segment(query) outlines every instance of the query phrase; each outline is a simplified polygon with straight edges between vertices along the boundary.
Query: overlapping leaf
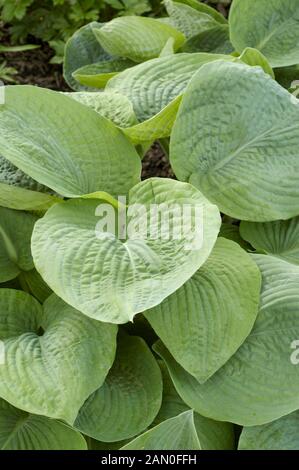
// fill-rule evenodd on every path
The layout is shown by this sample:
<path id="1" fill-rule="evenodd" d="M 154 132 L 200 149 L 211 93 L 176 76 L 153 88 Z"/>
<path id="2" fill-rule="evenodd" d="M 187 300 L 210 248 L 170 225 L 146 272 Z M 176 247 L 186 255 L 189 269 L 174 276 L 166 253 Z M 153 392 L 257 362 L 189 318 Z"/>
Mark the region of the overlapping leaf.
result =
<path id="1" fill-rule="evenodd" d="M 297 411 L 268 424 L 261 426 L 255 426 L 243 428 L 240 438 L 238 450 L 299 450 L 299 412 Z"/>
<path id="2" fill-rule="evenodd" d="M 249 255 L 233 242 L 219 238 L 209 258 L 190 280 L 158 306 L 146 312 L 145 316 L 158 335 L 178 362 L 202 384 L 210 377 L 234 354 L 251 331 L 258 311 L 260 290 L 260 274 L 256 265 L 251 259 Z"/>
<path id="3" fill-rule="evenodd" d="M 74 33 L 74 35 L 67 41 L 65 49 L 63 72 L 64 72 L 64 77 L 69 86 L 73 89 L 78 91 L 86 88 L 79 84 L 73 75 L 75 71 L 85 66 L 88 66 L 94 63 L 109 62 L 112 58 L 101 46 L 97 40 L 93 32 L 94 29 L 103 27 L 103 23 L 92 22 L 84 26 Z"/>
<path id="4" fill-rule="evenodd" d="M 87 446 L 86 441 L 80 433 L 61 422 L 42 416 L 33 415 L 18 409 L 1 399 L 0 400 L 0 450 L 86 450 Z"/>
<path id="5" fill-rule="evenodd" d="M 295 0 L 233 0 L 229 18 L 231 41 L 237 51 L 241 53 L 246 47 L 253 47 L 261 51 L 269 61 L 273 67 L 278 67 L 299 64 L 299 52 L 298 48 L 299 34 L 299 3 Z"/>
<path id="6" fill-rule="evenodd" d="M 299 208 L 298 159 L 299 137 L 299 110 L 298 101 L 259 68 L 253 68 L 242 64 L 217 61 L 203 66 L 192 79 L 185 93 L 173 128 L 170 145 L 170 161 L 178 179 L 189 182 L 197 187 L 226 214 L 242 220 L 259 221 L 269 221 L 279 219 L 286 219 L 298 214 Z"/>
<path id="7" fill-rule="evenodd" d="M 87 318 L 54 295 L 47 299 L 43 309 L 35 299 L 25 292 L 8 289 L 0 289 L 0 338 L 3 343 L 0 370 L 0 396 L 13 405 L 28 412 L 62 420 L 73 423 L 81 406 L 91 393 L 101 386 L 114 360 L 116 329 L 113 325 L 103 324 Z"/>
<path id="8" fill-rule="evenodd" d="M 114 124 L 87 107 L 59 93 L 41 88 L 26 86 L 14 86 L 6 88 L 6 100 L 4 105 L 0 106 L 0 151 L 2 155 L 35 180 L 51 188 L 64 196 L 71 197 L 90 193 L 100 190 L 109 192 L 115 195 L 126 194 L 130 188 L 139 181 L 141 166 L 139 156 L 130 142 Z"/>
<path id="9" fill-rule="evenodd" d="M 152 178 L 137 185 L 130 192 L 126 234 L 119 238 L 114 223 L 117 215 L 113 206 L 95 199 L 75 200 L 56 205 L 41 219 L 36 223 L 32 240 L 32 250 L 36 268 L 54 292 L 71 305 L 90 317 L 114 323 L 125 323 L 133 318 L 135 314 L 158 304 L 165 298 L 184 284 L 206 260 L 210 253 L 216 240 L 220 226 L 220 217 L 217 207 L 211 204 L 191 185 L 160 178 Z M 184 205 L 190 207 L 190 218 L 184 222 L 183 209 Z M 149 208 L 154 205 L 157 209 L 157 215 L 162 210 L 162 218 L 155 216 Z M 108 221 L 98 218 L 107 212 L 110 217 Z M 176 236 L 176 230 L 181 230 L 181 235 Z"/>
<path id="10" fill-rule="evenodd" d="M 154 19 L 146 17 L 128 16 L 126 17 L 116 18 L 107 23 L 101 28 L 94 29 L 95 36 L 101 45 L 110 55 L 115 56 L 125 57 L 134 61 L 139 62 L 158 57 L 165 44 L 170 37 L 174 38 L 174 50 L 177 50 L 185 41 L 185 36 L 176 29 L 169 25 L 160 22 Z"/>
<path id="11" fill-rule="evenodd" d="M 298 265 L 299 263 L 299 217 L 298 217 L 284 221 L 277 221 L 265 223 L 242 222 L 240 229 L 242 237 L 250 243 L 257 251 L 268 253 L 291 263 Z"/>
<path id="12" fill-rule="evenodd" d="M 298 409 L 299 403 L 297 391 L 299 379 L 296 363 L 293 359 L 294 352 L 294 341 L 298 339 L 299 331 L 298 301 L 299 271 L 298 267 L 268 255 L 252 255 L 261 270 L 263 277 L 263 284 L 260 311 L 252 331 L 235 355 L 217 372 L 206 382 L 202 385 L 179 365 L 161 343 L 156 345 L 155 349 L 165 360 L 177 390 L 186 403 L 202 415 L 218 420 L 228 421 L 247 426 L 266 424 Z"/>
<path id="13" fill-rule="evenodd" d="M 4 282 L 15 278 L 23 271 L 30 271 L 34 266 L 31 254 L 31 237 L 34 225 L 37 219 L 37 217 L 27 213 L 16 211 L 2 207 L 0 207 L 0 282 Z"/>
<path id="14" fill-rule="evenodd" d="M 123 72 L 108 82 L 106 89 L 108 91 L 116 91 L 126 96 L 133 104 L 134 110 L 139 121 L 144 121 L 151 118 L 160 112 L 166 106 L 177 97 L 183 93 L 192 77 L 202 65 L 208 62 L 221 59 L 226 60 L 233 60 L 232 57 L 221 55 L 200 53 L 194 54 L 181 53 L 151 60 Z"/>
<path id="15" fill-rule="evenodd" d="M 110 120 L 118 126 L 125 128 L 136 125 L 136 118 L 132 104 L 126 97 L 118 93 L 100 92 L 74 92 L 72 93 L 65 93 L 66 95 L 91 108 L 102 116 Z"/>
<path id="16" fill-rule="evenodd" d="M 141 338 L 126 336 L 119 338 L 116 359 L 104 383 L 85 403 L 81 409 L 75 423 L 76 427 L 84 433 L 100 441 L 110 442 L 131 438 L 145 430 L 152 422 L 160 408 L 162 395 L 162 382 L 159 367 L 149 348 Z"/>

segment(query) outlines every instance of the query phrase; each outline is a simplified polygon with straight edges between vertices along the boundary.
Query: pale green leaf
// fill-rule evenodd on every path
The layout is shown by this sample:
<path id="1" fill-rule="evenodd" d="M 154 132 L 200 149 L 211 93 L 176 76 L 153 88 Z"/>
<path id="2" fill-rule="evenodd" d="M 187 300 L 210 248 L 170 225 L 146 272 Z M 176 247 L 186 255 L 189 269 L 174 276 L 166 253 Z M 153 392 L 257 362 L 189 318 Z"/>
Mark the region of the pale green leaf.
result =
<path id="1" fill-rule="evenodd" d="M 194 422 L 193 412 L 191 410 L 183 413 L 173 418 L 171 418 L 165 421 L 139 436 L 129 443 L 122 447 L 122 450 L 172 450 L 199 450 L 201 449 Z"/>
<path id="2" fill-rule="evenodd" d="M 68 197 L 72 197 L 100 190 L 117 195 L 127 193 L 130 188 L 139 181 L 141 166 L 140 159 L 134 147 L 115 125 L 91 109 L 60 93 L 40 88 L 28 86 L 12 86 L 6 88 L 6 100 L 4 105 L 0 106 L 0 153 L 20 169 L 37 181 Z"/>
<path id="3" fill-rule="evenodd" d="M 134 126 L 137 120 L 133 108 L 132 104 L 128 99 L 128 98 L 118 93 L 100 92 L 75 92 L 71 93 L 65 93 L 66 95 L 91 108 L 102 116 L 110 120 L 116 125 L 124 128 Z"/>
<path id="4" fill-rule="evenodd" d="M 170 162 L 178 179 L 189 182 L 201 190 L 206 197 L 217 205 L 223 213 L 241 220 L 260 221 L 269 221 L 279 219 L 286 219 L 298 214 L 299 208 L 299 152 L 299 102 L 258 67 L 250 67 L 244 64 L 217 61 L 203 66 L 192 79 L 184 95 L 173 129 L 170 144 Z"/>
<path id="5" fill-rule="evenodd" d="M 101 28 L 94 29 L 94 34 L 101 45 L 107 52 L 113 56 L 125 57 L 134 61 L 139 62 L 158 57 L 166 42 L 170 37 L 174 37 L 174 50 L 177 50 L 185 41 L 185 36 L 180 32 L 171 26 L 160 22 L 152 18 L 132 16 L 115 18 Z"/>
<path id="6" fill-rule="evenodd" d="M 172 101 L 184 92 L 188 84 L 192 77 L 203 64 L 220 59 L 227 60 L 233 60 L 232 57 L 221 55 L 200 53 L 194 54 L 181 53 L 151 60 L 123 72 L 108 82 L 106 89 L 108 91 L 118 92 L 126 96 L 132 103 L 138 120 L 142 122 L 149 119 L 157 114 Z"/>
<path id="7" fill-rule="evenodd" d="M 273 67 L 278 67 L 299 64 L 299 51 L 298 47 L 299 37 L 299 3 L 295 0 L 234 0 L 230 12 L 229 20 L 231 40 L 236 50 L 240 53 L 247 47 L 252 47 L 261 51 Z"/>
<path id="8" fill-rule="evenodd" d="M 294 348 L 294 341 L 298 341 L 299 333 L 299 316 L 298 312 L 299 290 L 299 267 L 267 255 L 252 255 L 262 272 L 263 282 L 260 311 L 252 331 L 235 355 L 217 372 L 206 382 L 202 385 L 179 365 L 161 343 L 156 344 L 155 349 L 164 359 L 169 369 L 172 379 L 179 394 L 189 406 L 202 415 L 218 420 L 231 422 L 246 426 L 262 425 L 279 418 L 298 409 L 299 405 L 298 389 L 299 381 L 297 360 L 298 354 Z"/>
<path id="9" fill-rule="evenodd" d="M 158 304 L 165 298 L 184 284 L 205 261 L 211 252 L 220 228 L 220 216 L 217 207 L 209 203 L 193 186 L 168 179 L 151 178 L 135 186 L 129 193 L 127 221 L 127 234 L 120 238 L 114 231 L 115 216 L 119 216 L 113 206 L 95 199 L 72 200 L 55 206 L 49 210 L 45 216 L 36 223 L 32 240 L 33 257 L 37 269 L 53 291 L 71 305 L 90 317 L 114 323 L 125 323 L 133 318 L 135 314 Z M 163 218 L 155 217 L 151 212 L 149 207 L 155 204 L 159 213 L 162 209 Z M 190 218 L 184 223 L 183 208 L 186 204 L 190 209 Z M 106 210 L 110 216 L 109 223 L 98 218 Z M 176 232 L 184 228 L 185 233 L 178 237 Z M 200 238 L 199 228 L 203 230 L 202 245 Z M 125 216 L 124 210 L 121 216 Z"/>
<path id="10" fill-rule="evenodd" d="M 172 101 L 155 116 L 143 122 L 127 128 L 123 129 L 124 134 L 128 136 L 132 143 L 137 144 L 144 142 L 154 141 L 161 138 L 169 137 L 182 99 L 182 96 L 179 96 Z"/>
<path id="11" fill-rule="evenodd" d="M 234 428 L 232 424 L 223 422 L 217 422 L 201 416 L 197 413 L 194 413 L 194 423 L 201 447 L 204 450 L 231 450 L 235 448 L 235 439 Z M 159 361 L 159 364 L 161 368 L 163 380 L 163 399 L 161 408 L 153 424 L 156 425 L 170 418 L 172 418 L 189 409 L 187 405 L 182 400 L 176 391 L 171 379 L 168 371 L 164 363 Z"/>
<path id="12" fill-rule="evenodd" d="M 98 440 L 107 442 L 118 441 L 131 438 L 145 430 L 152 422 L 160 408 L 162 395 L 162 384 L 161 375 L 158 364 L 143 339 L 125 335 L 119 338 L 115 362 L 104 383 L 85 403 L 81 409 L 75 423 L 75 427 L 85 434 Z"/>
<path id="13" fill-rule="evenodd" d="M 50 296 L 46 301 L 43 309 L 33 297 L 21 291 L 0 288 L 0 338 L 2 342 L 4 355 L 0 365 L 0 396 L 11 404 L 28 412 L 62 420 L 72 424 L 85 400 L 103 383 L 114 359 L 116 344 L 116 326 L 101 323 L 87 318 L 54 295 Z"/>
<path id="14" fill-rule="evenodd" d="M 161 51 L 159 55 L 159 57 L 165 57 L 169 55 L 173 55 L 175 53 L 174 48 L 174 38 L 170 37 L 166 42 L 165 45 Z"/>
<path id="15" fill-rule="evenodd" d="M 205 12 L 201 12 L 195 9 L 188 5 L 170 0 L 164 0 L 164 4 L 166 8 L 168 14 L 174 27 L 181 31 L 185 36 L 188 39 L 202 31 L 210 29 L 220 24 L 210 15 Z"/>
<path id="16" fill-rule="evenodd" d="M 6 207 L 12 209 L 18 210 L 33 211 L 45 211 L 54 204 L 62 200 L 57 197 L 53 196 L 49 194 L 42 193 L 25 189 L 20 187 L 9 185 L 5 183 L 0 183 L 0 206 Z"/>
<path id="17" fill-rule="evenodd" d="M 275 76 L 272 68 L 265 56 L 259 51 L 256 49 L 248 47 L 242 53 L 236 60 L 240 60 L 246 64 L 252 66 L 259 66 L 263 69 L 265 73 L 268 73 L 271 77 L 275 79 Z"/>
<path id="18" fill-rule="evenodd" d="M 240 228 L 242 237 L 246 240 L 258 251 L 270 254 L 294 264 L 299 265 L 299 217 L 298 217 L 284 221 L 277 221 L 266 223 L 258 223 L 242 222 Z"/>
<path id="19" fill-rule="evenodd" d="M 187 283 L 156 307 L 144 313 L 146 318 L 174 357 L 181 365 L 201 383 L 205 382 L 234 354 L 244 341 L 252 329 L 258 311 L 261 282 L 259 270 L 248 254 L 232 241 L 219 238 L 210 256 L 206 262 Z"/>
<path id="20" fill-rule="evenodd" d="M 42 416 L 33 415 L 18 409 L 1 399 L 0 400 L 0 450 L 87 450 L 87 445 L 85 440 L 81 434 L 64 423 Z"/>
<path id="21" fill-rule="evenodd" d="M 74 79 L 82 85 L 89 87 L 100 88 L 104 88 L 109 80 L 120 72 L 136 64 L 128 59 L 120 58 L 112 58 L 109 60 L 103 60 L 100 62 L 89 64 L 79 68 L 72 73 Z"/>
<path id="22" fill-rule="evenodd" d="M 238 450 L 299 450 L 299 411 L 290 414 L 268 424 L 260 426 L 245 427 L 241 433 Z"/>

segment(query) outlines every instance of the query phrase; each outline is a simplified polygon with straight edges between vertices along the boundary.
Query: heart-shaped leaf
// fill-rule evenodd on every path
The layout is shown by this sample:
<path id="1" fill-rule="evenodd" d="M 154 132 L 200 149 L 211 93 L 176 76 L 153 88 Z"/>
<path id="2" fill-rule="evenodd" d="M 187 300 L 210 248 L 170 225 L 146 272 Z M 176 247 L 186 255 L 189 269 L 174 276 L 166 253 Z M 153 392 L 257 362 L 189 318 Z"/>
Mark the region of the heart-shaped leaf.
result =
<path id="1" fill-rule="evenodd" d="M 184 95 L 172 132 L 170 146 L 170 158 L 171 164 L 178 179 L 189 182 L 199 188 L 208 199 L 217 204 L 221 211 L 230 216 L 241 220 L 264 221 L 289 218 L 299 213 L 299 161 L 298 157 L 299 139 L 299 102 L 258 67 L 249 67 L 243 64 L 218 61 L 203 66 L 192 79 Z M 279 187 L 279 191 L 272 192 L 274 187 Z M 222 112 L 218 113 L 220 104 Z"/>
<path id="2" fill-rule="evenodd" d="M 75 423 L 76 428 L 85 434 L 101 441 L 110 442 L 131 438 L 145 430 L 152 422 L 158 412 L 161 405 L 162 391 L 162 382 L 159 366 L 145 342 L 140 337 L 131 337 L 126 335 L 119 338 L 116 359 L 104 383 L 85 403 L 81 409 Z"/>
<path id="3" fill-rule="evenodd" d="M 171 26 L 160 22 L 152 18 L 132 16 L 127 16 L 114 19 L 107 23 L 101 28 L 94 29 L 95 36 L 101 45 L 110 55 L 115 56 L 125 57 L 136 62 L 146 61 L 155 57 L 158 57 L 165 44 L 170 37 L 174 38 L 174 50 L 177 50 L 185 41 L 185 36 L 180 32 Z"/>
<path id="4" fill-rule="evenodd" d="M 0 367 L 0 396 L 13 405 L 31 413 L 64 420 L 72 425 L 80 408 L 89 395 L 101 386 L 114 360 L 116 331 L 115 326 L 102 323 L 89 319 L 53 295 L 45 302 L 43 311 L 39 303 L 31 296 L 21 291 L 0 289 L 0 336 L 3 355 Z"/>
<path id="5" fill-rule="evenodd" d="M 140 159 L 134 147 L 114 124 L 87 107 L 60 93 L 40 88 L 28 86 L 12 86 L 6 88 L 6 97 L 5 104 L 0 106 L 0 153 L 20 169 L 37 181 L 51 188 L 64 196 L 73 197 L 101 190 L 117 195 L 127 193 L 130 188 L 139 181 L 141 169 Z"/>
<path id="6" fill-rule="evenodd" d="M 209 258 L 190 280 L 156 307 L 144 313 L 146 318 L 174 357 L 183 368 L 195 377 L 201 383 L 205 382 L 211 376 L 236 352 L 250 332 L 255 321 L 258 311 L 261 282 L 259 269 L 247 253 L 232 241 L 219 238 Z"/>
<path id="7" fill-rule="evenodd" d="M 87 443 L 81 434 L 64 423 L 42 416 L 33 415 L 18 409 L 1 399 L 0 400 L 0 450 L 87 450 Z"/>
<path id="8" fill-rule="evenodd" d="M 263 282 L 260 311 L 253 329 L 243 344 L 230 360 L 205 383 L 201 384 L 180 366 L 161 343 L 156 343 L 155 350 L 164 358 L 175 386 L 179 394 L 188 405 L 202 415 L 221 421 L 227 421 L 246 426 L 261 425 L 270 422 L 298 409 L 299 405 L 298 388 L 299 384 L 298 365 L 298 351 L 299 323 L 298 305 L 299 297 L 299 267 L 267 255 L 252 255 L 262 272 Z"/>
<path id="9" fill-rule="evenodd" d="M 246 47 L 253 47 L 261 51 L 267 58 L 273 67 L 279 67 L 298 64 L 299 60 L 298 42 L 299 40 L 299 3 L 295 0 L 258 0 L 256 3 L 251 0 L 234 0 L 230 12 L 229 20 L 231 41 L 237 51 L 241 53 Z"/>
<path id="10" fill-rule="evenodd" d="M 53 291 L 71 305 L 92 318 L 113 323 L 124 323 L 133 319 L 134 315 L 158 304 L 165 298 L 184 284 L 205 261 L 213 248 L 220 226 L 220 216 L 217 207 L 209 203 L 193 186 L 162 178 L 152 178 L 137 185 L 130 191 L 127 218 L 124 210 L 116 212 L 113 206 L 96 199 L 76 200 L 58 204 L 49 210 L 45 216 L 36 223 L 32 240 L 32 251 L 36 268 Z M 119 237 L 118 231 L 123 223 L 127 225 L 127 233 Z M 117 228 L 115 221 L 121 217 L 121 222 Z M 109 218 L 99 219 L 103 215 L 107 213 Z"/>

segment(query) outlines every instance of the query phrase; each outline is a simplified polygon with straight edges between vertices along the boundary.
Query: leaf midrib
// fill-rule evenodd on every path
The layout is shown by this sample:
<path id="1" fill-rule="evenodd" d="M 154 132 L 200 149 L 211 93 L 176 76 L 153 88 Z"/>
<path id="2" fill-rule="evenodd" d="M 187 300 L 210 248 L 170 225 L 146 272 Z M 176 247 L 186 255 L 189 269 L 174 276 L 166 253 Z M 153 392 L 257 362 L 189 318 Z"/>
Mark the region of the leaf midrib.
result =
<path id="1" fill-rule="evenodd" d="M 1 450 L 4 450 L 11 440 L 18 432 L 21 427 L 30 417 L 30 415 L 28 412 L 27 416 L 20 417 L 18 421 L 16 423 L 12 431 L 5 442 L 1 448 Z"/>

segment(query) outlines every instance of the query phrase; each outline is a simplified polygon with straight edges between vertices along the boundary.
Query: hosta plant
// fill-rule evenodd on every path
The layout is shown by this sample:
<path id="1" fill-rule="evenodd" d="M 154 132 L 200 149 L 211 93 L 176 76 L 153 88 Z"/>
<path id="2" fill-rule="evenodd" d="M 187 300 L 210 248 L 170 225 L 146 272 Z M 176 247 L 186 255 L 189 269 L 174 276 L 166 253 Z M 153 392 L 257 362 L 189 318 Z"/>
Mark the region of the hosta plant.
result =
<path id="1" fill-rule="evenodd" d="M 168 16 L 159 19 L 123 17 L 104 25 L 93 23 L 77 32 L 66 48 L 65 76 L 77 91 L 61 93 L 30 86 L 7 86 L 0 112 L 0 444 L 2 449 L 84 449 L 159 450 L 298 449 L 299 279 L 299 150 L 298 98 L 281 84 L 297 64 L 296 2 L 277 0 L 256 2 L 233 0 L 228 22 L 211 8 L 194 0 L 164 1 Z M 155 177 L 141 180 L 142 157 L 154 140 L 160 139 L 166 148 L 175 179 Z"/>

